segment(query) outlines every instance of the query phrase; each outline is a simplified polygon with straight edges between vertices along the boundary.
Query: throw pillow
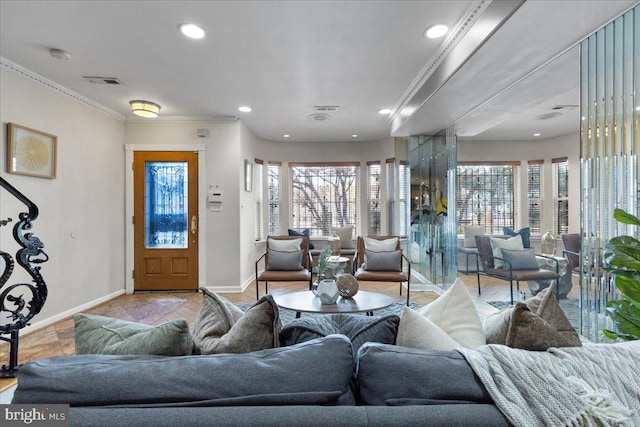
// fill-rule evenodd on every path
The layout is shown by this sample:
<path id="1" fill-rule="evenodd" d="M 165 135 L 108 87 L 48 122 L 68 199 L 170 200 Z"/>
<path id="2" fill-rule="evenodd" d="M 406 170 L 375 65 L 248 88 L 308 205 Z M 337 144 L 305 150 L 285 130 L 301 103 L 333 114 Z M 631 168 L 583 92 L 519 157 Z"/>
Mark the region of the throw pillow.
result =
<path id="1" fill-rule="evenodd" d="M 302 261 L 303 251 L 299 250 L 290 252 L 279 251 L 270 249 L 267 249 L 266 264 L 266 270 L 275 271 L 297 271 L 302 269 Z"/>
<path id="2" fill-rule="evenodd" d="M 522 241 L 522 237 L 520 235 L 510 238 L 504 239 L 497 237 L 489 237 L 494 257 L 503 258 L 502 253 L 502 248 L 509 249 L 524 249 Z M 494 259 L 494 268 L 498 269 L 501 268 L 503 263 L 501 259 Z"/>
<path id="3" fill-rule="evenodd" d="M 185 319 L 178 319 L 154 326 L 123 320 L 88 314 L 76 314 L 74 318 L 75 348 L 75 354 L 98 354 L 121 355 L 141 354 L 150 355 L 179 356 L 192 354 L 194 345 L 188 323 Z"/>
<path id="4" fill-rule="evenodd" d="M 302 238 L 296 239 L 277 239 L 267 238 L 267 248 L 279 251 L 290 252 L 294 251 L 301 250 Z"/>
<path id="5" fill-rule="evenodd" d="M 397 250 L 399 237 L 394 237 L 387 239 L 380 240 L 365 236 L 363 238 L 364 248 L 376 252 L 387 252 Z"/>
<path id="6" fill-rule="evenodd" d="M 400 318 L 396 315 L 376 316 L 367 316 L 339 314 L 329 315 L 296 319 L 284 326 L 280 333 L 280 343 L 284 346 L 288 346 L 334 334 L 341 334 L 347 336 L 352 343 L 354 357 L 358 352 L 359 348 L 366 342 L 374 342 L 390 344 L 395 344 Z"/>
<path id="7" fill-rule="evenodd" d="M 510 263 L 512 270 L 538 270 L 540 268 L 535 255 L 534 248 L 522 249 L 510 249 L 502 248 L 502 258 Z M 508 264 L 503 263 L 505 268 L 508 268 Z"/>
<path id="8" fill-rule="evenodd" d="M 265 295 L 244 313 L 224 298 L 202 287 L 203 297 L 203 303 L 195 321 L 193 335 L 196 348 L 201 354 L 230 353 L 245 353 L 265 349 L 278 347 L 279 343 L 278 336 L 281 325 L 278 308 L 271 295 Z"/>
<path id="9" fill-rule="evenodd" d="M 405 319 L 404 312 L 401 319 L 398 333 L 397 344 L 408 347 L 431 349 L 450 349 L 461 347 L 474 349 L 486 343 L 483 327 L 472 298 L 461 279 L 457 279 L 452 286 L 434 301 L 418 310 L 417 314 L 430 322 L 425 322 L 410 313 Z M 442 338 L 444 333 L 449 339 Z"/>
<path id="10" fill-rule="evenodd" d="M 340 237 L 341 245 L 341 249 L 354 249 L 353 236 L 353 226 L 347 226 L 345 227 L 332 227 L 332 233 L 336 234 Z"/>
<path id="11" fill-rule="evenodd" d="M 288 235 L 291 236 L 296 236 L 307 237 L 309 240 L 309 248 L 310 250 L 315 248 L 313 244 L 311 243 L 310 238 L 310 231 L 308 228 L 300 232 L 292 229 L 288 229 Z"/>
<path id="12" fill-rule="evenodd" d="M 509 236 L 515 236 L 520 235 L 522 239 L 523 247 L 526 248 L 530 248 L 530 227 L 526 227 L 519 230 L 517 232 L 508 227 L 503 227 L 503 234 Z"/>
<path id="13" fill-rule="evenodd" d="M 402 258 L 402 254 L 401 250 L 398 250 L 386 252 L 377 252 L 365 249 L 365 258 L 364 269 L 368 271 L 402 271 L 401 262 Z"/>
<path id="14" fill-rule="evenodd" d="M 567 340 L 555 327 L 530 310 L 526 304 L 518 302 L 513 310 L 507 332 L 505 344 L 510 347 L 533 351 L 545 351 L 549 348 L 554 347 L 565 347 L 576 346 L 571 340 Z"/>
<path id="15" fill-rule="evenodd" d="M 556 330 L 570 346 L 581 346 L 580 337 L 573 327 L 560 306 L 556 298 L 556 285 L 554 281 L 551 286 L 542 291 L 535 297 L 525 302 L 530 309 L 556 329 Z M 536 307 L 538 300 L 539 302 Z"/>
<path id="16" fill-rule="evenodd" d="M 464 226 L 464 240 L 463 247 L 468 248 L 475 248 L 477 247 L 475 239 L 475 235 L 485 235 L 485 226 Z"/>

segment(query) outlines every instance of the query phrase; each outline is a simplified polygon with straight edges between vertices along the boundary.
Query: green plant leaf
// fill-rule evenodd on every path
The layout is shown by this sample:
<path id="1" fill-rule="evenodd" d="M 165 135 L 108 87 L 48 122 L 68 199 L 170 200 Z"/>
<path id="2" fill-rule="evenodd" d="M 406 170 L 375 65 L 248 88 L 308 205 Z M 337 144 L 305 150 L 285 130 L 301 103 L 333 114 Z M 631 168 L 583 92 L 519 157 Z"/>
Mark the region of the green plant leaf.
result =
<path id="1" fill-rule="evenodd" d="M 640 219 L 637 217 L 624 211 L 623 209 L 616 208 L 613 215 L 614 219 L 621 223 L 640 226 Z"/>
<path id="2" fill-rule="evenodd" d="M 615 279 L 615 284 L 619 291 L 623 294 L 625 298 L 629 300 L 640 309 L 640 281 L 637 277 L 639 275 L 632 275 L 636 277 L 630 277 L 627 275 L 620 275 L 616 274 Z"/>
<path id="3" fill-rule="evenodd" d="M 605 251 L 603 253 L 604 261 L 611 266 L 618 267 L 622 267 L 636 271 L 640 271 L 640 260 L 635 258 L 624 252 L 618 248 L 613 249 L 609 247 L 605 247 Z"/>
<path id="4" fill-rule="evenodd" d="M 628 341 L 636 340 L 640 339 L 639 337 L 636 337 L 632 335 L 624 334 L 620 334 L 613 331 L 606 329 L 601 330 L 604 334 L 604 335 L 611 339 L 617 339 L 619 338 Z"/>
<path id="5" fill-rule="evenodd" d="M 617 327 L 617 334 L 624 334 L 639 338 L 640 338 L 640 309 L 627 300 L 610 300 L 607 304 L 606 312 Z"/>

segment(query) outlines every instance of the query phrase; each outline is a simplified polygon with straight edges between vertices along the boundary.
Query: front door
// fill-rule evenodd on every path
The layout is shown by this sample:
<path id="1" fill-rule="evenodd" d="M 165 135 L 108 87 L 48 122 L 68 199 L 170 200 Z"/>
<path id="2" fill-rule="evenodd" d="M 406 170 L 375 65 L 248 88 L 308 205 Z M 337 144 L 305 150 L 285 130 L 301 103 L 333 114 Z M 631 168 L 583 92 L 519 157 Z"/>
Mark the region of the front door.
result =
<path id="1" fill-rule="evenodd" d="M 164 152 L 136 151 L 134 158 L 134 291 L 198 291 L 198 170 L 197 153 L 189 152 Z"/>

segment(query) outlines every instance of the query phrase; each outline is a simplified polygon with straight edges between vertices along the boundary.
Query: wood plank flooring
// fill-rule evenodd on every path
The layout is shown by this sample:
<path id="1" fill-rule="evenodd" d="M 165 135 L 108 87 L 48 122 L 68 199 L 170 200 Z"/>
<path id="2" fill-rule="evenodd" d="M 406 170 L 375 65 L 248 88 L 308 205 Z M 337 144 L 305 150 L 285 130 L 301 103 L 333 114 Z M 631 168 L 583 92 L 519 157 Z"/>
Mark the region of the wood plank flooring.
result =
<path id="1" fill-rule="evenodd" d="M 99 315 L 155 325 L 179 318 L 185 318 L 192 327 L 202 302 L 202 293 L 137 293 L 132 295 L 123 295 L 85 311 L 87 313 Z M 74 324 L 72 318 L 67 318 L 52 325 L 20 337 L 19 354 L 19 364 L 46 357 L 74 354 Z M 475 302 L 479 313 L 486 315 L 496 311 L 487 301 L 509 301 L 509 286 L 507 282 L 485 277 L 481 277 L 482 295 L 478 297 L 476 275 L 459 275 L 467 287 Z M 399 286 L 394 283 L 364 282 L 359 285 L 365 290 L 383 293 L 392 297 L 398 302 L 402 303 L 406 301 L 406 289 L 403 289 L 403 296 L 399 296 Z M 251 285 L 242 293 L 220 293 L 234 304 L 255 302 L 255 285 Z M 270 282 L 269 289 L 273 295 L 302 290 L 304 286 L 300 283 L 284 283 Z M 424 306 L 439 296 L 432 292 L 411 291 L 411 301 Z M 0 364 L 8 363 L 9 355 L 9 345 L 3 342 L 0 346 Z M 577 293 L 575 282 L 572 293 Z M 525 283 L 521 289 L 528 290 Z M 264 292 L 263 283 L 260 288 Z"/>

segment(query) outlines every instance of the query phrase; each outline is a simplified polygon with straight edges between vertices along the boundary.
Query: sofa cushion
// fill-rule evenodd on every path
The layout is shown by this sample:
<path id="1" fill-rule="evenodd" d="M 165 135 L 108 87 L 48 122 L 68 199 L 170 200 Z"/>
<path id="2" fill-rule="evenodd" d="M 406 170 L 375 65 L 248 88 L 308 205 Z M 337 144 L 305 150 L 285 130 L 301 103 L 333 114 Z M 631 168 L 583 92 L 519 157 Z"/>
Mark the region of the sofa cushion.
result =
<path id="1" fill-rule="evenodd" d="M 175 356 L 192 354 L 194 343 L 189 330 L 189 323 L 184 319 L 177 319 L 155 326 L 95 315 L 81 313 L 74 316 L 75 354 L 110 354 L 115 355 L 138 354 Z"/>
<path id="2" fill-rule="evenodd" d="M 510 249 L 502 248 L 502 258 L 510 263 L 512 270 L 539 270 L 540 268 L 536 258 L 535 253 L 533 248 L 521 249 Z M 508 264 L 506 264 L 502 267 L 508 269 Z"/>
<path id="3" fill-rule="evenodd" d="M 391 344 L 395 343 L 400 318 L 396 315 L 376 316 L 369 316 L 342 314 L 335 314 L 322 316 L 308 317 L 294 320 L 283 327 L 280 333 L 280 339 L 281 345 L 287 346 L 334 334 L 341 334 L 347 336 L 352 344 L 355 355 L 359 348 L 366 342 L 375 342 Z"/>
<path id="4" fill-rule="evenodd" d="M 402 258 L 402 254 L 401 250 L 396 250 L 385 252 L 378 252 L 365 249 L 365 261 L 363 268 L 368 271 L 402 271 L 402 266 L 401 262 Z"/>
<path id="5" fill-rule="evenodd" d="M 456 351 L 441 351 L 418 349 L 375 343 L 366 343 L 359 349 L 356 377 L 360 397 L 365 405 L 403 405 L 470 402 L 484 403 L 492 402 L 489 394 L 462 355 Z"/>
<path id="6" fill-rule="evenodd" d="M 521 229 L 517 231 L 515 231 L 508 227 L 503 227 L 503 234 L 509 236 L 515 236 L 520 235 L 522 239 L 523 247 L 526 248 L 530 248 L 530 227 L 526 227 Z"/>
<path id="7" fill-rule="evenodd" d="M 307 237 L 309 240 L 309 250 L 315 249 L 314 245 L 311 243 L 310 238 L 310 230 L 307 228 L 300 232 L 292 229 L 288 229 L 288 235 L 291 236 L 298 236 Z"/>
<path id="8" fill-rule="evenodd" d="M 406 347 L 445 350 L 451 350 L 458 347 L 475 348 L 486 343 L 481 321 L 476 310 L 472 298 L 461 279 L 456 279 L 453 285 L 433 302 L 415 311 L 407 307 L 404 308 L 398 331 L 397 344 Z"/>
<path id="9" fill-rule="evenodd" d="M 333 335 L 287 347 L 283 347 L 242 354 L 193 355 L 181 357 L 84 355 L 46 358 L 26 363 L 21 367 L 19 385 L 14 394 L 14 403 L 64 403 L 73 406 L 94 406 L 117 405 L 144 406 L 171 405 L 212 406 L 302 404 L 353 404 L 354 400 L 350 387 L 354 366 L 351 344 L 345 336 Z"/>
<path id="10" fill-rule="evenodd" d="M 265 295 L 244 313 L 224 298 L 202 287 L 203 297 L 203 302 L 195 321 L 193 335 L 196 351 L 203 354 L 226 353 L 245 353 L 253 351 L 277 347 L 279 345 L 278 336 L 281 325 L 278 307 L 271 295 Z"/>
<path id="11" fill-rule="evenodd" d="M 485 235 L 485 226 L 464 226 L 464 238 L 463 247 L 468 248 L 477 248 L 475 237 L 477 235 Z"/>
<path id="12" fill-rule="evenodd" d="M 302 262 L 303 252 L 302 250 L 290 251 L 279 251 L 267 248 L 266 265 L 265 269 L 269 271 L 297 271 L 302 270 Z"/>
<path id="13" fill-rule="evenodd" d="M 345 227 L 332 227 L 332 233 L 337 234 L 340 238 L 341 245 L 341 249 L 354 249 L 353 234 L 353 226 L 347 226 Z"/>

